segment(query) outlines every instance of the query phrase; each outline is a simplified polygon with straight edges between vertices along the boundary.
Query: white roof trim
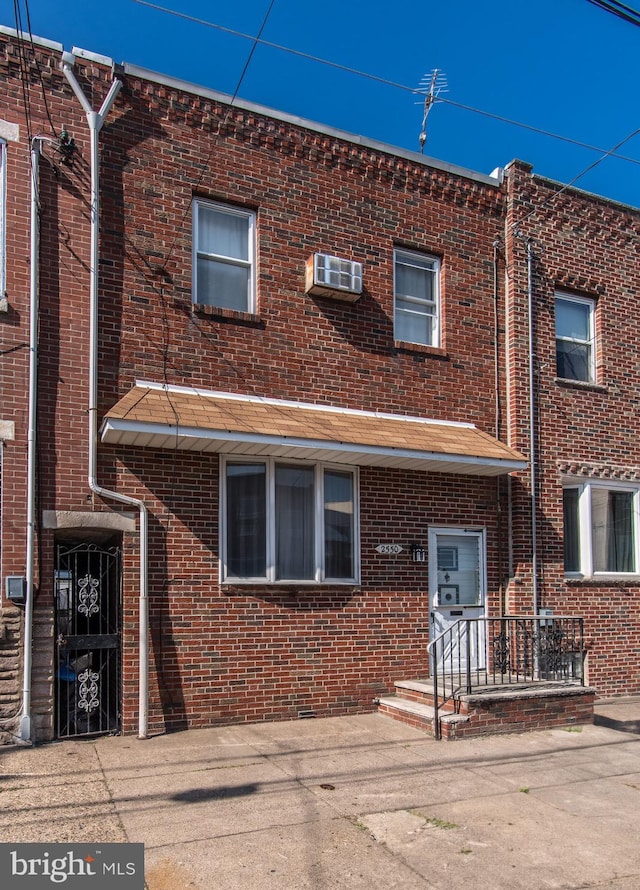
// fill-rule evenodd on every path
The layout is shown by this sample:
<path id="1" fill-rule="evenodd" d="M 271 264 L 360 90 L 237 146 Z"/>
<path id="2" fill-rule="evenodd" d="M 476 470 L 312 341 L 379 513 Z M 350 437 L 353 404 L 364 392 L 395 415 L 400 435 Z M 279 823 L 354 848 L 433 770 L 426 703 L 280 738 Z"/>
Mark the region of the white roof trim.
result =
<path id="1" fill-rule="evenodd" d="M 528 463 L 516 459 L 484 458 L 452 453 L 432 452 L 379 446 L 222 430 L 205 429 L 113 418 L 105 418 L 101 431 L 103 443 L 166 449 L 267 457 L 298 458 L 361 466 L 373 466 L 459 474 L 492 476 L 524 469 Z"/>

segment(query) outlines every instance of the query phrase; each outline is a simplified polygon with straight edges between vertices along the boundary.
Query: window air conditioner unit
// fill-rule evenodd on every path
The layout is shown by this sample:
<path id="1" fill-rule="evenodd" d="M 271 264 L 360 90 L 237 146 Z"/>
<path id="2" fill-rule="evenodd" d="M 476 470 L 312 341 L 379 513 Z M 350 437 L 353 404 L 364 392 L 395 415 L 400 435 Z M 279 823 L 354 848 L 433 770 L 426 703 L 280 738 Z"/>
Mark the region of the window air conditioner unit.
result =
<path id="1" fill-rule="evenodd" d="M 316 253 L 309 258 L 306 264 L 306 283 L 305 292 L 313 295 L 330 297 L 351 302 L 358 300 L 362 293 L 362 263 L 324 254 Z"/>

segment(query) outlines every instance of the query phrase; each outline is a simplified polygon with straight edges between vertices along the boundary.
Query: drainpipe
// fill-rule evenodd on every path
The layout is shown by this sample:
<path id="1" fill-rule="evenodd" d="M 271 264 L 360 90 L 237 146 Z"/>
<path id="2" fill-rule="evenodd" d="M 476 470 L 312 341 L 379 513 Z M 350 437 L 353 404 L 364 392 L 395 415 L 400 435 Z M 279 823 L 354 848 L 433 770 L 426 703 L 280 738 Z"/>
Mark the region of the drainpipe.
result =
<path id="1" fill-rule="evenodd" d="M 501 418 L 501 408 L 499 374 L 499 348 L 498 333 L 499 329 L 498 310 L 499 293 L 498 282 L 499 268 L 498 270 L 500 241 L 497 237 L 493 244 L 493 287 L 494 321 L 495 344 L 494 351 L 494 388 L 495 410 L 495 436 L 497 440 L 500 436 Z"/>
<path id="2" fill-rule="evenodd" d="M 99 112 L 93 111 L 73 72 L 75 57 L 69 53 L 62 53 L 62 69 L 86 115 L 90 131 L 91 145 L 91 237 L 90 282 L 90 345 L 89 368 L 89 410 L 88 483 L 91 491 L 101 497 L 111 499 L 139 509 L 139 553 L 140 557 L 139 580 L 139 738 L 144 739 L 148 734 L 148 673 L 149 659 L 148 626 L 148 511 L 143 501 L 100 486 L 97 481 L 97 455 L 98 417 L 97 401 L 98 391 L 98 290 L 99 268 L 99 154 L 98 147 L 99 133 L 106 117 L 122 85 L 121 80 L 114 80 Z"/>
<path id="3" fill-rule="evenodd" d="M 31 714 L 34 580 L 35 568 L 36 497 L 35 493 L 36 471 L 37 378 L 38 369 L 39 265 L 39 164 L 42 140 L 38 137 L 33 137 L 31 144 L 30 250 L 30 324 L 29 347 L 28 428 L 27 457 L 27 515 L 26 538 L 26 577 L 22 710 L 19 732 L 20 739 L 25 742 L 32 741 Z"/>
<path id="4" fill-rule="evenodd" d="M 531 525 L 532 547 L 532 598 L 533 614 L 538 615 L 538 572 L 537 549 L 537 498 L 536 489 L 537 485 L 536 464 L 536 437 L 534 359 L 534 342 L 533 325 L 534 313 L 533 286 L 533 255 L 532 240 L 528 239 L 526 244 L 527 250 L 528 306 L 529 385 L 529 427 L 530 449 L 531 479 Z"/>

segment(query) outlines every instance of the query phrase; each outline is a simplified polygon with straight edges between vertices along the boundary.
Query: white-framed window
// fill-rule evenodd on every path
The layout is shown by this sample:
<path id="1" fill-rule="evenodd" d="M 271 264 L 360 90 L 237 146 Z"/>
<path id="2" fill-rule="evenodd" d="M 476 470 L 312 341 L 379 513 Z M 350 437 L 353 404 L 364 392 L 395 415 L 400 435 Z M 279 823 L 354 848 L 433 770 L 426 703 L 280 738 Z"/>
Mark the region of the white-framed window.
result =
<path id="1" fill-rule="evenodd" d="M 4 299 L 6 292 L 6 142 L 0 138 L 0 300 Z"/>
<path id="2" fill-rule="evenodd" d="M 197 304 L 226 308 L 251 313 L 255 312 L 256 273 L 255 268 L 255 214 L 249 211 L 201 200 L 194 200 L 193 209 L 193 301 Z"/>
<path id="3" fill-rule="evenodd" d="M 596 482 L 586 482 L 579 484 L 565 484 L 563 491 L 564 567 L 567 574 L 578 574 L 588 577 L 599 574 L 639 574 L 640 558 L 639 538 L 640 522 L 640 486 L 607 484 Z"/>
<path id="4" fill-rule="evenodd" d="M 595 382 L 595 303 L 592 299 L 556 292 L 555 299 L 556 360 L 556 373 L 559 378 L 588 382 Z"/>
<path id="5" fill-rule="evenodd" d="M 358 470 L 324 464 L 273 459 L 225 458 L 222 462 L 221 532 L 222 580 L 229 582 L 296 583 L 357 583 L 359 578 L 358 543 Z"/>
<path id="6" fill-rule="evenodd" d="M 394 252 L 394 340 L 436 347 L 440 346 L 440 260 L 432 256 L 396 248 Z"/>

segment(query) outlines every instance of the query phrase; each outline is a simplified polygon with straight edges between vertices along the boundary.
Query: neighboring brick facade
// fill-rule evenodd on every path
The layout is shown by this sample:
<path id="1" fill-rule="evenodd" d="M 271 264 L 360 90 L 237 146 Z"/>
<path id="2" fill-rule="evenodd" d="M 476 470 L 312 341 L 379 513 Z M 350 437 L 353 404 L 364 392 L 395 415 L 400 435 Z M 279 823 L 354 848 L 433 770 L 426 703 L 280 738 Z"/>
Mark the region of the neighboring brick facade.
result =
<path id="1" fill-rule="evenodd" d="M 99 411 L 102 415 L 139 380 L 473 424 L 528 454 L 526 367 L 526 269 L 519 243 L 507 223 L 554 188 L 520 165 L 510 167 L 508 184 L 315 129 L 247 107 L 229 107 L 216 94 L 199 93 L 124 68 L 121 91 L 101 132 L 101 216 L 99 308 Z M 518 480 L 360 467 L 360 585 L 221 585 L 219 581 L 219 459 L 217 455 L 101 445 L 98 476 L 102 485 L 143 500 L 149 509 L 150 731 L 233 722 L 365 711 L 396 679 L 428 673 L 429 609 L 427 563 L 411 563 L 407 547 L 415 541 L 426 545 L 429 526 L 486 529 L 487 610 L 499 615 L 508 600 L 512 610 L 531 610 L 530 514 L 526 497 L 527 473 Z M 4 380 L 12 380 L 2 417 L 16 421 L 15 440 L 4 443 L 2 574 L 24 574 L 26 414 L 29 294 L 28 133 L 68 130 L 78 147 L 69 166 L 53 145 L 45 144 L 41 164 L 41 250 L 38 510 L 102 517 L 120 508 L 91 494 L 86 484 L 89 245 L 89 135 L 83 111 L 60 70 L 60 51 L 35 44 L 24 84 L 30 96 L 31 121 L 24 120 L 20 60 L 14 38 L 0 34 L 0 69 L 6 85 L 0 116 L 19 126 L 24 140 L 8 151 L 7 312 L 0 320 Z M 550 383 L 541 388 L 541 476 L 544 565 L 540 604 L 588 616 L 591 682 L 604 692 L 639 691 L 640 618 L 626 595 L 627 647 L 615 672 L 598 668 L 619 628 L 597 622 L 600 587 L 584 606 L 588 586 L 563 581 L 558 463 L 576 460 L 639 466 L 622 431 L 608 446 L 563 433 L 562 411 L 586 411 L 585 395 Z M 258 311 L 253 315 L 192 305 L 192 200 L 196 196 L 256 211 L 258 235 Z M 536 216 L 522 230 L 540 241 L 546 267 L 537 271 L 539 360 L 553 362 L 552 316 L 548 312 L 549 281 L 594 291 L 630 276 L 631 247 L 615 243 L 626 259 L 592 268 L 593 235 L 585 233 L 583 252 Z M 393 340 L 393 247 L 422 251 L 442 259 L 442 346 L 416 348 Z M 39 530 L 34 707 L 39 737 L 53 736 L 54 640 L 52 604 L 55 541 L 84 537 L 77 524 Z M 138 535 L 127 531 L 116 536 L 123 546 L 122 728 L 134 733 L 138 717 Z M 365 294 L 354 304 L 304 295 L 305 261 L 319 251 L 363 262 Z M 77 60 L 76 75 L 97 109 L 108 92 L 112 71 L 88 56 Z M 584 208 L 601 205 L 572 191 L 550 206 L 572 236 Z M 611 230 L 600 239 L 618 238 L 623 211 L 602 201 Z M 397 557 L 378 554 L 374 546 L 393 539 L 406 547 Z M 510 579 L 510 528 L 517 578 Z M 621 392 L 611 404 L 618 412 L 628 396 Z M 105 517 L 102 538 L 115 540 Z M 638 215 L 628 211 L 627 226 L 638 226 Z"/>
<path id="2" fill-rule="evenodd" d="M 511 444 L 528 452 L 528 383 L 521 370 L 526 366 L 527 275 L 525 242 L 530 239 L 533 267 L 535 355 L 535 402 L 538 460 L 538 552 L 539 606 L 553 609 L 557 613 L 582 614 L 585 619 L 588 682 L 602 695 L 640 692 L 640 576 L 572 579 L 564 576 L 562 480 L 579 484 L 588 479 L 621 483 L 640 483 L 640 447 L 638 406 L 640 397 L 640 358 L 635 319 L 639 277 L 640 211 L 569 189 L 532 174 L 529 166 L 515 161 L 508 169 L 509 227 L 518 224 L 519 234 L 509 242 L 510 366 Z M 596 379 L 591 385 L 556 378 L 554 295 L 556 290 L 595 300 Z M 514 527 L 522 529 L 521 541 L 514 536 L 516 572 L 530 578 L 530 486 L 525 478 L 514 485 Z M 512 584 L 514 601 L 531 602 L 527 584 L 522 599 Z"/>

